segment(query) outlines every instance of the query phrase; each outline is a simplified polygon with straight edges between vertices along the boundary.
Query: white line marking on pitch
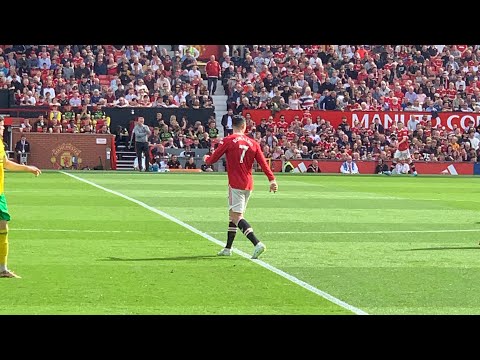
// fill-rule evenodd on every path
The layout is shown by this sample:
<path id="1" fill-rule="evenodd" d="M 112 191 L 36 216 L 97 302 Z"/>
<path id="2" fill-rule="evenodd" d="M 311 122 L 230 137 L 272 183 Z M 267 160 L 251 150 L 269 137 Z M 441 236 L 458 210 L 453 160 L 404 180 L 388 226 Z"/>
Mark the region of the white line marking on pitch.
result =
<path id="1" fill-rule="evenodd" d="M 83 229 L 85 230 L 79 229 L 52 229 L 32 228 L 16 228 L 12 229 L 9 229 L 9 231 L 26 231 L 57 232 L 61 232 L 84 233 L 144 233 L 143 231 L 121 230 L 93 230 Z M 172 232 L 174 231 L 168 232 L 170 231 L 162 231 L 162 233 L 173 233 L 178 234 L 179 232 L 178 231 Z M 187 231 L 184 232 L 187 233 Z"/>
<path id="2" fill-rule="evenodd" d="M 293 231 L 279 231 L 271 232 L 267 231 L 261 233 L 268 234 L 375 234 L 398 233 L 445 233 L 468 232 L 479 232 L 480 229 L 448 229 L 446 230 L 398 230 L 376 231 Z M 210 232 L 213 234 L 222 234 L 226 232 Z"/>
<path id="3" fill-rule="evenodd" d="M 299 279 L 277 268 L 266 263 L 259 259 L 252 260 L 250 255 L 236 248 L 232 250 L 243 257 L 255 262 L 261 266 L 281 276 L 306 289 L 326 299 L 339 306 L 359 315 L 368 315 L 368 313 L 345 302 Z M 60 171 L 61 173 L 100 189 L 123 198 L 164 217 L 171 221 L 176 223 L 187 229 L 220 246 L 224 247 L 224 242 L 223 242 L 168 214 L 162 211 L 121 193 L 104 187 L 88 180 L 78 177 L 75 175 Z"/>
<path id="4" fill-rule="evenodd" d="M 138 231 L 120 230 L 90 230 L 68 229 L 42 229 L 36 228 L 38 229 L 30 228 L 15 228 L 13 229 L 9 229 L 9 231 L 32 231 L 53 232 L 61 232 L 90 233 L 138 233 Z"/>

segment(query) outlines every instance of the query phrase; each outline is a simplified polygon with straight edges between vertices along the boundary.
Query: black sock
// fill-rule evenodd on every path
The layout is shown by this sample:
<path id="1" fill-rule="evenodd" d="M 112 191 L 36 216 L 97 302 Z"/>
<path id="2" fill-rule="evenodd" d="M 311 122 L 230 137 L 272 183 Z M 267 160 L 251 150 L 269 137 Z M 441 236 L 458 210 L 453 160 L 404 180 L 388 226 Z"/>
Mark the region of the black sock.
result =
<path id="1" fill-rule="evenodd" d="M 252 243 L 254 246 L 258 244 L 260 242 L 259 241 L 254 234 L 253 230 L 250 225 L 245 219 L 241 219 L 238 223 L 237 225 L 238 227 L 243 233 Z"/>
<path id="2" fill-rule="evenodd" d="M 231 249 L 234 239 L 236 235 L 237 230 L 237 226 L 231 221 L 230 220 L 227 235 L 227 242 L 225 248 L 230 249 Z"/>

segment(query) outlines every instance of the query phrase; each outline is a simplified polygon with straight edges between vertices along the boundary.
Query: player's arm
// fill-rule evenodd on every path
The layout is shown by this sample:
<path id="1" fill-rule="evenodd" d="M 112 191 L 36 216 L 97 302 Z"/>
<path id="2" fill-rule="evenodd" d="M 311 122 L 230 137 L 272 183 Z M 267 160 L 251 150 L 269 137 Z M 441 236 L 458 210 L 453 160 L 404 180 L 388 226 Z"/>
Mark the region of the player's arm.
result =
<path id="1" fill-rule="evenodd" d="M 206 154 L 205 156 L 204 154 L 203 160 L 206 164 L 211 165 L 218 161 L 225 152 L 228 147 L 229 142 L 224 140 L 221 140 L 218 147 L 214 151 L 211 155 Z"/>
<path id="2" fill-rule="evenodd" d="M 270 192 L 272 191 L 275 193 L 278 189 L 278 185 L 276 181 L 275 177 L 271 169 L 268 164 L 262 151 L 261 150 L 259 145 L 258 144 L 256 150 L 255 155 L 255 159 L 260 166 L 270 182 Z"/>
<path id="3" fill-rule="evenodd" d="M 10 160 L 5 157 L 4 160 L 4 167 L 9 170 L 14 171 L 19 171 L 30 172 L 37 176 L 41 174 L 41 170 L 34 166 L 29 165 L 19 164 Z"/>
<path id="4" fill-rule="evenodd" d="M 144 127 L 147 133 L 147 136 L 150 136 L 152 133 L 152 131 L 151 131 L 149 126 L 148 125 L 144 125 Z"/>

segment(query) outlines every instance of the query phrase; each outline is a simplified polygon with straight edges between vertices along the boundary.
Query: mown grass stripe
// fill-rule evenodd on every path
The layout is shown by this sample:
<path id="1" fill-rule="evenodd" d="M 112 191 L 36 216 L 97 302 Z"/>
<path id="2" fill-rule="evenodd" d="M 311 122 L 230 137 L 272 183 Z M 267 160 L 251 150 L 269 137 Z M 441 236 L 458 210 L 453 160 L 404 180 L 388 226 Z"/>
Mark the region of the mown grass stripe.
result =
<path id="1" fill-rule="evenodd" d="M 62 171 L 60 172 L 77 180 L 98 188 L 111 194 L 116 195 L 134 203 L 144 208 L 162 216 L 173 222 L 186 228 L 208 240 L 223 247 L 223 242 L 168 214 L 162 211 L 121 193 L 104 187 L 95 183 L 72 174 Z M 359 315 L 368 315 L 368 313 L 345 302 L 309 284 L 289 274 L 258 259 L 252 260 L 261 266 L 279 275 L 304 288 L 322 297 L 339 306 Z M 250 255 L 238 249 L 234 249 L 234 252 L 245 258 L 250 259 Z"/>

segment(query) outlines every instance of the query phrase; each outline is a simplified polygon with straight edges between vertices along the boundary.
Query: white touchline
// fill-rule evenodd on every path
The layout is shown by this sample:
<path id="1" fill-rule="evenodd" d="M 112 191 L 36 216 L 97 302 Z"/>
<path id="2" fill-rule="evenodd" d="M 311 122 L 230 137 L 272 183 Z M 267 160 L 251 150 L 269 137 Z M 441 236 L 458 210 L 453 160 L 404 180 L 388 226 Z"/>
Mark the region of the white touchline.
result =
<path id="1" fill-rule="evenodd" d="M 53 232 L 75 232 L 96 233 L 130 233 L 137 232 L 139 231 L 117 230 L 90 230 L 68 229 L 51 229 L 29 228 L 16 228 L 14 229 L 9 229 L 9 231 L 32 231 Z"/>
<path id="2" fill-rule="evenodd" d="M 32 228 L 17 228 L 13 229 L 9 229 L 9 231 L 31 231 L 52 232 L 66 232 L 87 233 L 139 233 L 142 231 L 120 230 L 93 230 L 83 229 L 85 230 L 77 229 L 52 229 Z M 164 231 L 163 231 L 162 233 L 169 233 Z M 178 231 L 174 233 L 178 234 Z"/>
<path id="3" fill-rule="evenodd" d="M 262 233 L 269 234 L 374 234 L 397 233 L 445 233 L 468 232 L 479 232 L 480 229 L 448 229 L 446 230 L 397 230 L 375 231 L 284 231 L 279 231 L 271 232 L 267 231 Z M 210 232 L 213 234 L 222 234 L 225 232 Z"/>
<path id="4" fill-rule="evenodd" d="M 281 276 L 306 289 L 330 301 L 335 304 L 348 310 L 358 315 L 368 315 L 368 313 L 345 302 L 299 279 L 258 259 L 252 260 L 250 255 L 236 248 L 232 250 L 243 257 L 255 262 L 261 266 Z M 118 196 L 135 203 L 145 208 L 166 218 L 171 221 L 176 223 L 212 242 L 220 246 L 224 247 L 224 242 L 221 241 L 170 215 L 160 210 L 121 193 L 104 187 L 95 183 L 66 172 L 60 171 L 61 173 L 98 188 L 102 190 Z"/>

